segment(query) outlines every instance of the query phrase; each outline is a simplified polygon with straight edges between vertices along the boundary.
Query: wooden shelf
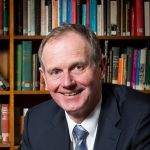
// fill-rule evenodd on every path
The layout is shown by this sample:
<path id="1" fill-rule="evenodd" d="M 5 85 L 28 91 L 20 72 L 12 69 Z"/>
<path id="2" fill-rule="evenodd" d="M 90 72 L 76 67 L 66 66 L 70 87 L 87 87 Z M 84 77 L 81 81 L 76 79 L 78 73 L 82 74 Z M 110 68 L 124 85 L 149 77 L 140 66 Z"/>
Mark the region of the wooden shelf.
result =
<path id="1" fill-rule="evenodd" d="M 8 142 L 8 144 L 4 144 L 0 143 L 0 149 L 3 148 L 7 148 L 8 147 L 9 149 L 10 145 Z"/>
<path id="2" fill-rule="evenodd" d="M 0 95 L 9 95 L 10 93 L 10 91 L 4 91 L 0 90 Z"/>
<path id="3" fill-rule="evenodd" d="M 98 36 L 96 37 L 100 40 L 150 40 L 150 36 Z"/>
<path id="4" fill-rule="evenodd" d="M 49 92 L 47 91 L 14 91 L 14 94 L 19 95 L 28 95 L 28 94 L 32 95 L 36 95 L 49 94 Z"/>
<path id="5" fill-rule="evenodd" d="M 34 36 L 30 36 L 20 35 L 15 35 L 14 38 L 14 40 L 42 40 L 45 36 L 38 35 Z"/>
<path id="6" fill-rule="evenodd" d="M 0 36 L 0 40 L 9 40 L 11 38 L 8 36 Z"/>

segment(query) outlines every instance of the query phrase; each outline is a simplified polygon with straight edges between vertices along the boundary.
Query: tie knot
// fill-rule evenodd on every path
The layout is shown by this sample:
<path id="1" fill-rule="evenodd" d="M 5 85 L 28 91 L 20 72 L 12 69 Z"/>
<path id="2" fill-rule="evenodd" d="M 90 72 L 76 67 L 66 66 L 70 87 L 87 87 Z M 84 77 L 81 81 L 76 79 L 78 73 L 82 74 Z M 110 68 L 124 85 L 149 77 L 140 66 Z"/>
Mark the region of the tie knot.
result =
<path id="1" fill-rule="evenodd" d="M 80 140 L 85 140 L 88 135 L 89 134 L 87 130 L 86 130 L 80 125 L 76 125 L 73 130 L 73 135 L 76 141 L 77 139 L 77 141 Z"/>

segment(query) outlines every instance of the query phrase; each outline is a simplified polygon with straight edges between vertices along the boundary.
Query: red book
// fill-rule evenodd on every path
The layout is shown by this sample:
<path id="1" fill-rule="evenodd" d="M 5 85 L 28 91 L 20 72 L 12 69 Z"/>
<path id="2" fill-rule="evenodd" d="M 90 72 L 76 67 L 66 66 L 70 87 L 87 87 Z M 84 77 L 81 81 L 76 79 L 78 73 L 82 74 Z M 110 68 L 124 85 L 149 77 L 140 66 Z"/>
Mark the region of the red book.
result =
<path id="1" fill-rule="evenodd" d="M 136 26 L 135 31 L 135 35 L 138 36 L 144 36 L 144 13 L 143 0 L 135 0 L 135 28 Z"/>
<path id="2" fill-rule="evenodd" d="M 9 105 L 7 104 L 2 104 L 2 117 L 1 115 L 2 121 L 2 144 L 10 143 L 9 142 Z"/>
<path id="3" fill-rule="evenodd" d="M 86 26 L 89 27 L 90 27 L 90 0 L 86 0 Z"/>
<path id="4" fill-rule="evenodd" d="M 72 0 L 72 23 L 75 24 L 76 24 L 76 2 L 77 4 L 76 0 Z"/>

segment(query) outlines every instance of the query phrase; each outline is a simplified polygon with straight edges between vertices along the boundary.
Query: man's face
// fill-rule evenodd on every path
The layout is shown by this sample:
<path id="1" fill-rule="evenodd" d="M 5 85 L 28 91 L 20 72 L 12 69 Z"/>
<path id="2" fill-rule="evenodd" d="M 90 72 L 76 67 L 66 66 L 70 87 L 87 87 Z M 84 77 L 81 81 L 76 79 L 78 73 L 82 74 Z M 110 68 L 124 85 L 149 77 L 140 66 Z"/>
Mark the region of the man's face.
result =
<path id="1" fill-rule="evenodd" d="M 69 115 L 77 115 L 81 114 L 85 116 L 91 112 L 100 99 L 101 94 L 101 90 L 100 79 L 101 81 L 103 72 L 100 66 L 96 66 L 90 54 L 90 46 L 84 38 L 78 34 L 73 32 L 68 32 L 63 35 L 59 38 L 48 41 L 44 47 L 42 56 L 42 60 L 45 67 L 45 73 L 40 67 L 40 70 L 44 76 L 45 82 L 49 91 L 51 96 L 58 105 L 68 112 Z"/>

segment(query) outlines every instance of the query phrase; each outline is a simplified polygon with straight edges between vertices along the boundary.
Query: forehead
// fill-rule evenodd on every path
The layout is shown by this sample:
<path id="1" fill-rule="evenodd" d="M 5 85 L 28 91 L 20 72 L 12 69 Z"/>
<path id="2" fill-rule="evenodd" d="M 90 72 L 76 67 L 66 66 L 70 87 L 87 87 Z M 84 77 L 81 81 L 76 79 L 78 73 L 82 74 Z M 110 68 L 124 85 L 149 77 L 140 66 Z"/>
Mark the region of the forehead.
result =
<path id="1" fill-rule="evenodd" d="M 67 31 L 69 32 L 64 33 L 59 36 L 52 38 L 51 38 L 48 40 L 43 48 L 43 54 L 41 55 L 44 55 L 44 53 L 51 53 L 55 52 L 54 53 L 58 51 L 61 53 L 62 51 L 62 49 L 64 49 L 69 52 L 70 51 L 74 49 L 74 50 L 81 49 L 86 49 L 87 52 L 90 48 L 90 45 L 86 38 L 80 34 L 76 32 L 72 31 Z"/>
<path id="2" fill-rule="evenodd" d="M 73 32 L 69 32 L 65 34 L 64 34 L 61 36 L 54 39 L 50 39 L 45 45 L 43 50 L 42 59 L 43 62 L 46 68 L 51 66 L 52 63 L 54 65 L 59 64 L 59 66 L 62 62 L 64 65 L 65 61 L 66 63 L 70 63 L 78 60 L 78 61 L 89 58 L 90 54 L 90 46 L 88 42 L 84 37 L 79 34 Z"/>

